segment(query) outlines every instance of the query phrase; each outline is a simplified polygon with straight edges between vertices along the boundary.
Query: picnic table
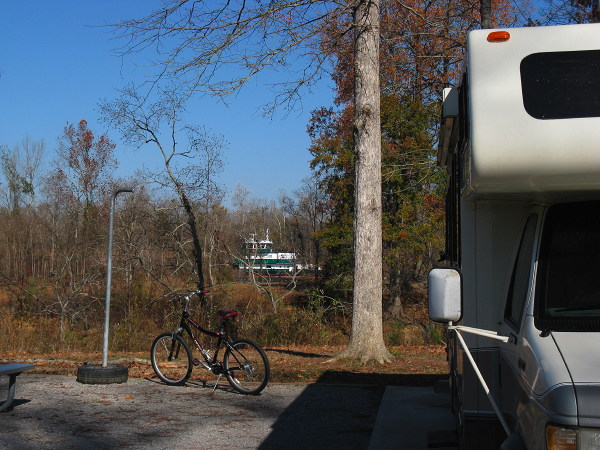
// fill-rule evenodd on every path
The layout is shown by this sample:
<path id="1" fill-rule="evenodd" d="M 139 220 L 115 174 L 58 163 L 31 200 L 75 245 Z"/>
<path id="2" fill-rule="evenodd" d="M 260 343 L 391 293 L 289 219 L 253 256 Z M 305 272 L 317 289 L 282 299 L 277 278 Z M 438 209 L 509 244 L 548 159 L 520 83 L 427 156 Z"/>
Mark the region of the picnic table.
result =
<path id="1" fill-rule="evenodd" d="M 36 366 L 32 364 L 11 363 L 7 364 L 0 365 L 0 375 L 4 375 L 9 376 L 9 380 L 7 398 L 3 403 L 0 403 L 0 412 L 4 412 L 10 408 L 13 402 L 15 393 L 16 377 L 25 371 L 33 369 Z"/>

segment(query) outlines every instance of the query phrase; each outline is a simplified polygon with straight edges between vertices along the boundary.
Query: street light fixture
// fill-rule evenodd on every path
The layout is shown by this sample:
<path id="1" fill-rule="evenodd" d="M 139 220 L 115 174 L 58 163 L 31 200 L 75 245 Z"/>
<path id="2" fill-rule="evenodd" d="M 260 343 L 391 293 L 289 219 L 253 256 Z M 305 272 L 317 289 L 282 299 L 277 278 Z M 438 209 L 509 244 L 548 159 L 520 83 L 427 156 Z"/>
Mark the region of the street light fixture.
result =
<path id="1" fill-rule="evenodd" d="M 107 276 L 106 285 L 105 308 L 104 333 L 103 344 L 103 356 L 101 365 L 91 365 L 85 364 L 79 367 L 77 377 L 77 381 L 86 384 L 103 384 L 122 383 L 127 381 L 128 375 L 128 371 L 127 367 L 120 365 L 108 365 L 108 351 L 110 312 L 110 307 L 112 268 L 112 252 L 113 234 L 114 208 L 116 197 L 121 193 L 127 192 L 134 193 L 134 187 L 122 187 L 113 191 L 111 195 L 110 205 L 108 239 L 107 262 Z"/>

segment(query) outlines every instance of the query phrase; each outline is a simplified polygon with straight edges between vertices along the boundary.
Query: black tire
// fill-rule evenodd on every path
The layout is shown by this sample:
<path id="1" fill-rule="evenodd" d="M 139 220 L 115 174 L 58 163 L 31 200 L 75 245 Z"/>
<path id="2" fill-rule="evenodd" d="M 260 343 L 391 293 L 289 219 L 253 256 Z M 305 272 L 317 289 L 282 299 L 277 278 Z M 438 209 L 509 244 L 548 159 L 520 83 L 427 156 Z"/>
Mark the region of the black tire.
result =
<path id="1" fill-rule="evenodd" d="M 231 386 L 237 391 L 244 394 L 257 395 L 266 387 L 270 377 L 270 367 L 268 359 L 262 348 L 257 344 L 250 340 L 244 339 L 233 341 L 227 349 L 224 356 L 224 368 L 227 379 Z"/>
<path id="2" fill-rule="evenodd" d="M 102 367 L 102 365 L 92 365 L 84 364 L 78 368 L 77 375 L 77 381 L 84 384 L 114 384 L 125 383 L 128 379 L 128 369 L 126 366 L 118 365 L 107 365 L 106 367 Z"/>
<path id="3" fill-rule="evenodd" d="M 169 385 L 183 385 L 189 378 L 193 367 L 192 360 L 192 355 L 188 346 L 181 337 L 170 332 L 166 332 L 158 336 L 154 341 L 151 348 L 151 360 L 152 366 L 157 376 L 164 382 Z"/>

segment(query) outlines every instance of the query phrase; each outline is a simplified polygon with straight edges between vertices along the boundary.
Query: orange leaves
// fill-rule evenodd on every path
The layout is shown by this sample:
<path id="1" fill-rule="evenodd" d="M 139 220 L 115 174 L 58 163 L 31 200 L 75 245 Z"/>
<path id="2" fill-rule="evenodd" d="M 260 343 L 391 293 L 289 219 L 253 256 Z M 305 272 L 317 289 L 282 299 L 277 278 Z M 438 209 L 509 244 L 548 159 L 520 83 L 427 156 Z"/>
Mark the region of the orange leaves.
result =
<path id="1" fill-rule="evenodd" d="M 433 1 L 403 0 L 391 0 L 382 3 L 380 21 L 381 38 L 380 47 L 380 72 L 382 91 L 391 94 L 426 99 L 435 99 L 441 89 L 458 78 L 463 68 L 464 49 L 467 32 L 478 27 L 480 21 L 478 4 L 468 0 L 437 0 Z M 353 68 L 353 46 L 352 33 L 347 33 L 347 23 L 340 21 L 329 23 L 322 33 L 322 52 L 336 59 L 332 76 L 337 88 L 336 104 L 351 104 L 353 100 L 354 75 Z M 493 23 L 499 26 L 515 23 L 515 12 L 509 0 L 493 0 L 492 10 L 494 15 Z"/>
<path id="2" fill-rule="evenodd" d="M 69 184 L 75 188 L 73 195 L 88 204 L 92 203 L 108 192 L 111 172 L 118 165 L 113 156 L 113 152 L 116 146 L 105 134 L 96 139 L 86 120 L 80 120 L 76 127 L 72 124 L 67 124 L 63 135 L 59 140 L 58 155 L 60 159 L 58 170 L 65 176 L 69 178 Z"/>

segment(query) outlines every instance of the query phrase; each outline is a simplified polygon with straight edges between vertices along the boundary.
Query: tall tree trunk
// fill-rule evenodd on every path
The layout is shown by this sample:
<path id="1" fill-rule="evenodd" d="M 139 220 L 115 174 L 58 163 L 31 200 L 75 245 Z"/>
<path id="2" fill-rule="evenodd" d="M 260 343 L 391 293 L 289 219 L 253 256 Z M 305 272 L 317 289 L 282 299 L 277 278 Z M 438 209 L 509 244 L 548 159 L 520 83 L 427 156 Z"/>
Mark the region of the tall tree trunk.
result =
<path id="1" fill-rule="evenodd" d="M 207 266 L 208 280 L 209 286 L 213 286 L 216 284 L 214 280 L 212 268 L 213 264 L 213 256 L 215 251 L 215 247 L 214 234 L 209 237 L 209 231 L 207 226 L 204 231 L 204 249 L 207 253 Z"/>
<path id="2" fill-rule="evenodd" d="M 177 178 L 173 172 L 170 163 L 170 157 L 165 156 L 166 154 L 159 140 L 155 137 L 154 141 L 160 149 L 165 161 L 165 167 L 168 174 L 174 185 L 188 219 L 188 225 L 192 237 L 194 262 L 196 267 L 197 277 L 197 290 L 204 290 L 205 284 L 203 270 L 203 253 L 198 234 L 196 217 L 191 203 L 187 196 L 183 185 Z M 202 302 L 205 303 L 205 296 L 200 296 Z M 175 121 L 171 124 L 174 128 Z M 150 132 L 154 137 L 154 134 L 151 130 Z M 173 136 L 173 143 L 175 141 Z"/>
<path id="3" fill-rule="evenodd" d="M 492 15 L 491 0 L 480 0 L 480 5 L 481 29 L 487 29 L 492 28 Z"/>
<path id="4" fill-rule="evenodd" d="M 599 23 L 600 21 L 600 12 L 599 1 L 597 0 L 592 0 L 591 5 L 590 22 L 593 23 Z"/>
<path id="5" fill-rule="evenodd" d="M 352 330 L 349 345 L 338 357 L 358 359 L 364 363 L 373 360 L 381 362 L 389 361 L 392 356 L 384 345 L 382 319 L 382 211 L 381 188 L 381 143 L 379 65 L 379 0 L 360 0 L 354 10 L 355 40 L 355 119 L 354 127 L 355 141 L 355 167 L 354 264 L 354 289 Z"/>
<path id="6" fill-rule="evenodd" d="M 203 266 L 202 262 L 203 256 L 202 248 L 197 231 L 196 218 L 191 204 L 181 185 L 177 182 L 175 182 L 180 199 L 188 218 L 188 224 L 192 237 L 193 245 L 194 247 L 193 254 L 195 262 L 197 274 L 197 289 L 201 290 L 204 289 L 205 283 L 204 284 Z"/>

